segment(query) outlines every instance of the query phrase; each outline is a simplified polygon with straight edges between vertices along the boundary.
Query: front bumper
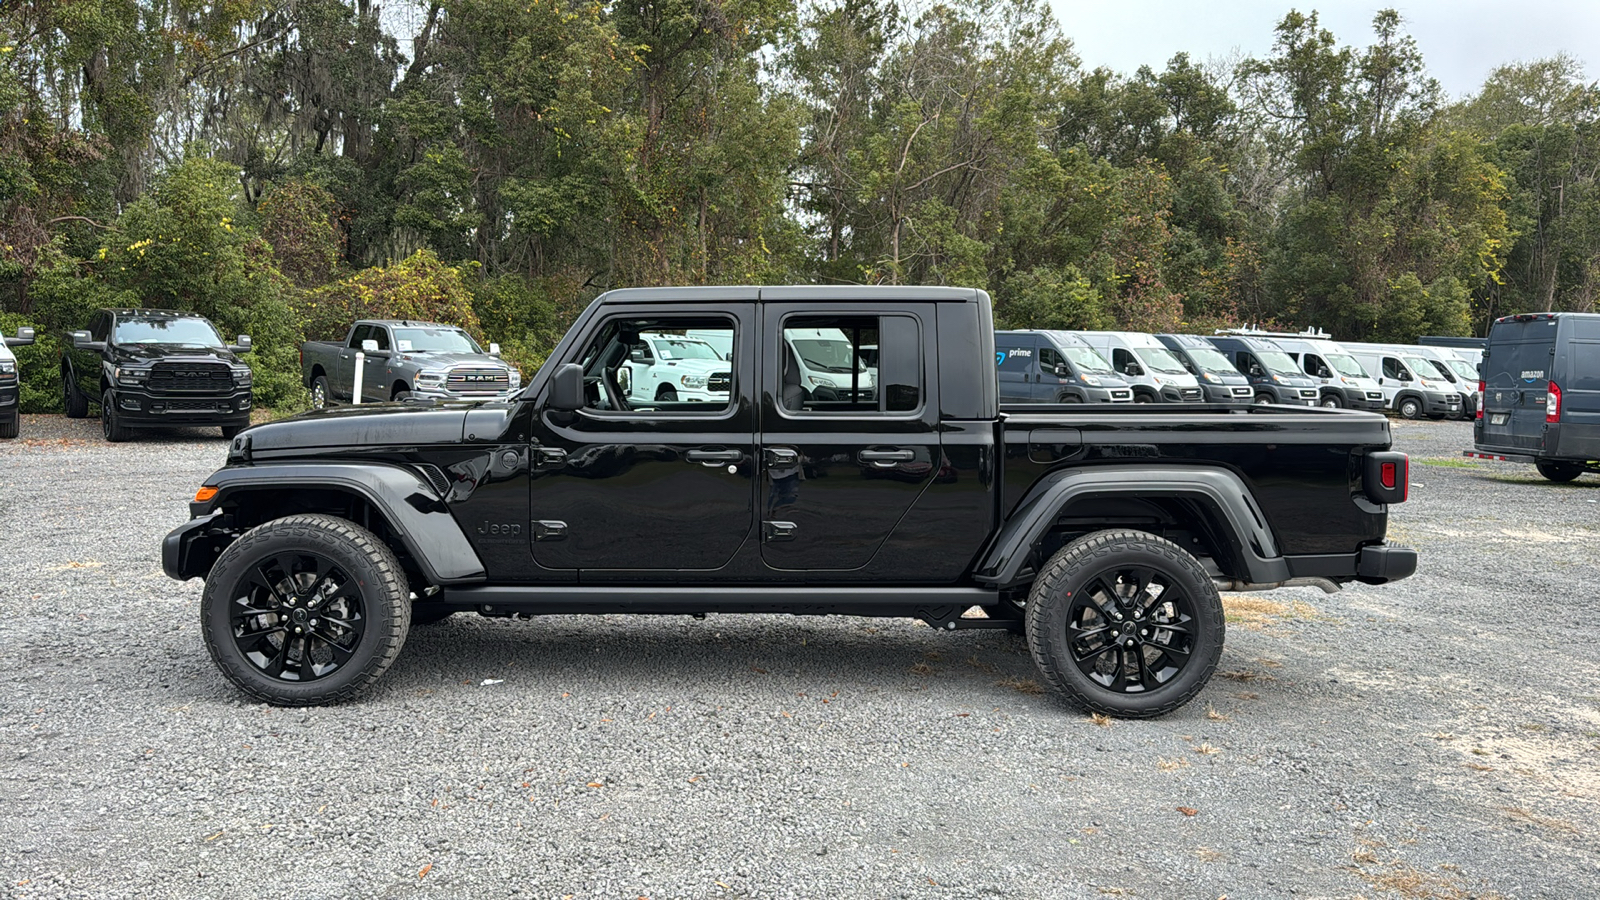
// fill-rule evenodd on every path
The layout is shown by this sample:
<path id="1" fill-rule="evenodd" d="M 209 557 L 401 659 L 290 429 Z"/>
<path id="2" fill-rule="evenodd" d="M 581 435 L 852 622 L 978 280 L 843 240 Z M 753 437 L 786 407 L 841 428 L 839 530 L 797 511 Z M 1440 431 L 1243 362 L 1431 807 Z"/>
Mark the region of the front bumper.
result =
<path id="1" fill-rule="evenodd" d="M 509 399 L 521 391 L 520 387 L 494 391 L 456 391 L 440 386 L 421 384 L 414 384 L 411 391 L 413 397 L 424 399 L 439 400 L 489 401 Z"/>
<path id="2" fill-rule="evenodd" d="M 162 541 L 162 565 L 164 573 L 174 579 L 182 581 L 207 574 L 210 562 L 215 560 L 219 551 L 216 547 L 207 546 L 204 553 L 194 553 L 196 542 L 216 540 L 213 529 L 219 524 L 217 520 L 223 513 L 219 510 L 192 519 L 170 532 Z M 206 561 L 205 567 L 200 564 L 202 559 Z"/>
<path id="3" fill-rule="evenodd" d="M 1160 393 L 1160 402 L 1181 403 L 1205 403 L 1205 393 L 1199 386 L 1192 387 L 1163 386 Z"/>
<path id="4" fill-rule="evenodd" d="M 243 387 L 226 394 L 206 396 L 155 393 L 139 388 L 118 386 L 111 391 L 120 424 L 135 427 L 195 425 L 227 426 L 248 424 L 252 406 L 251 390 Z"/>
<path id="5" fill-rule="evenodd" d="M 1235 385 L 1204 383 L 1203 387 L 1205 402 L 1213 404 L 1241 406 L 1247 406 L 1251 404 L 1254 392 L 1249 385 Z"/>
<path id="6" fill-rule="evenodd" d="M 1446 395 L 1430 393 L 1426 395 L 1427 414 L 1431 416 L 1439 415 L 1448 416 L 1460 416 L 1462 411 L 1461 398 L 1459 394 Z"/>
<path id="7" fill-rule="evenodd" d="M 0 386 L 0 409 L 13 407 L 18 403 L 19 391 L 19 386 L 13 383 L 5 386 Z"/>
<path id="8" fill-rule="evenodd" d="M 1384 407 L 1384 399 L 1381 391 L 1369 392 L 1359 388 L 1342 387 L 1338 389 L 1346 408 L 1358 410 L 1368 410 L 1381 411 Z"/>

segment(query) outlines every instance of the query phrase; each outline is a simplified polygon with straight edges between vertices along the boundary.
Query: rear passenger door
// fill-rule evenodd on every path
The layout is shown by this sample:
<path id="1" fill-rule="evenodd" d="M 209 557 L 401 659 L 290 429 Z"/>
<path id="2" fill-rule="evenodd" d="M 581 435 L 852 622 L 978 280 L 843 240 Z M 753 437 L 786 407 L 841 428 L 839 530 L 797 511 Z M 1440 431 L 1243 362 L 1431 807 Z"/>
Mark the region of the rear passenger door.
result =
<path id="1" fill-rule="evenodd" d="M 762 528 L 762 561 L 776 570 L 850 570 L 867 566 L 895 530 L 897 524 L 936 475 L 941 461 L 937 398 L 932 396 L 935 323 L 933 304 L 907 304 L 890 313 L 832 303 L 811 305 L 798 303 L 764 303 L 760 442 L 763 471 L 757 499 Z M 817 329 L 839 329 L 855 347 L 877 346 L 877 374 L 871 393 L 816 391 L 804 384 L 793 354 L 813 352 L 798 336 L 817 333 Z M 807 367 L 814 370 L 830 360 L 808 359 Z"/>
<path id="2" fill-rule="evenodd" d="M 998 371 L 999 397 L 1002 404 L 1033 401 L 1034 365 L 1037 343 L 1033 335 L 1010 334 L 996 336 L 996 355 Z"/>

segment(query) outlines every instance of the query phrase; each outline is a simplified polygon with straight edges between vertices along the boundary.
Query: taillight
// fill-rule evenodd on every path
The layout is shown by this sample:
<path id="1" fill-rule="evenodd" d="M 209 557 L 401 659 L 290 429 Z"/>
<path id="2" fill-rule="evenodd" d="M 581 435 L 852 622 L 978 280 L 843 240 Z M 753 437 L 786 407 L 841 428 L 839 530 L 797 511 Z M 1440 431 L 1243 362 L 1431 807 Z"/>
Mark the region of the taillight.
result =
<path id="1" fill-rule="evenodd" d="M 1551 381 L 1548 385 L 1546 396 L 1546 423 L 1559 423 L 1561 411 L 1561 390 L 1555 382 Z"/>
<path id="2" fill-rule="evenodd" d="M 1476 419 L 1484 419 L 1484 404 L 1483 399 L 1486 395 L 1486 382 L 1481 379 L 1478 383 L 1478 403 L 1476 413 Z"/>
<path id="3" fill-rule="evenodd" d="M 1409 458 L 1403 453 L 1392 451 L 1383 451 L 1367 454 L 1365 461 L 1364 493 L 1373 501 L 1386 504 L 1403 502 L 1407 499 L 1409 490 Z"/>
<path id="4" fill-rule="evenodd" d="M 1384 488 L 1392 490 L 1396 484 L 1397 475 L 1395 463 L 1383 463 L 1381 466 L 1381 472 L 1380 481 Z"/>

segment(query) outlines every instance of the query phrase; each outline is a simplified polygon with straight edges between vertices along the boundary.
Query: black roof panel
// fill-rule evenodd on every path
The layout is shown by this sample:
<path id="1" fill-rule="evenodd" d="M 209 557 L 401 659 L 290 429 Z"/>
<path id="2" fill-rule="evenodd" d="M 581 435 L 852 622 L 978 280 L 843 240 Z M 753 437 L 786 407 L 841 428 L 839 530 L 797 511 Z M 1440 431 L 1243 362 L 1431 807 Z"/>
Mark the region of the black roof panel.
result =
<path id="1" fill-rule="evenodd" d="M 975 289 L 938 286 L 824 285 L 742 286 L 682 286 L 615 289 L 602 294 L 599 301 L 606 303 L 635 303 L 658 302 L 684 303 L 703 302 L 835 302 L 887 301 L 910 302 L 975 302 L 980 294 Z"/>

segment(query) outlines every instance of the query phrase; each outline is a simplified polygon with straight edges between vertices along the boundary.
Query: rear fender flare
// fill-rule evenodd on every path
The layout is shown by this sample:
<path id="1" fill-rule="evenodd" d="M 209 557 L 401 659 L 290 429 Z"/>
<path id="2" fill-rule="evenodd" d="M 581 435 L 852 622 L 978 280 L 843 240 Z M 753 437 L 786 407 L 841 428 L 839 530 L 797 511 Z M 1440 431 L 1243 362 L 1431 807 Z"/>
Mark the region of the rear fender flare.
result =
<path id="1" fill-rule="evenodd" d="M 1043 477 L 1011 514 L 977 568 L 975 579 L 1001 588 L 1016 585 L 1035 550 L 1052 529 L 1061 511 L 1079 501 L 1099 496 L 1119 495 L 1141 499 L 1179 499 L 1197 502 L 1221 524 L 1232 556 L 1245 570 L 1237 575 L 1258 583 L 1282 582 L 1292 576 L 1264 516 L 1242 478 L 1230 470 L 1214 467 L 1159 467 L 1120 465 L 1066 470 Z"/>
<path id="2" fill-rule="evenodd" d="M 249 502 L 243 495 L 258 491 L 279 494 L 305 489 L 329 489 L 361 497 L 383 517 L 432 585 L 483 581 L 487 575 L 483 562 L 441 498 L 421 474 L 397 465 L 362 463 L 331 463 L 297 464 L 286 463 L 232 467 L 217 471 L 205 483 L 218 489 L 215 497 L 202 508 L 191 510 L 198 517 L 227 506 L 230 500 Z M 182 571 L 173 577 L 187 578 L 205 574 L 214 560 L 191 559 L 189 552 L 180 553 Z"/>

